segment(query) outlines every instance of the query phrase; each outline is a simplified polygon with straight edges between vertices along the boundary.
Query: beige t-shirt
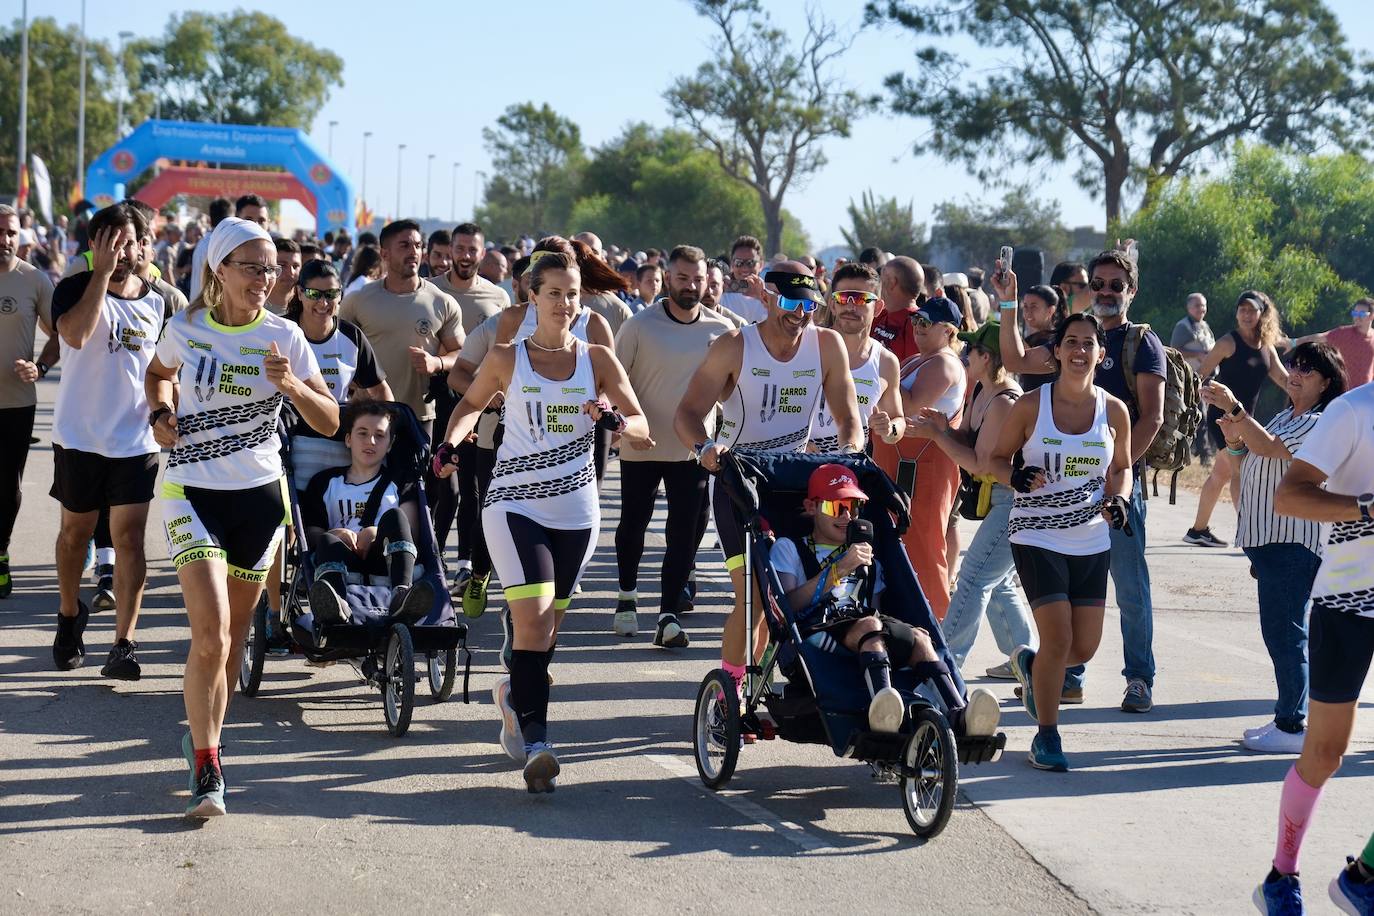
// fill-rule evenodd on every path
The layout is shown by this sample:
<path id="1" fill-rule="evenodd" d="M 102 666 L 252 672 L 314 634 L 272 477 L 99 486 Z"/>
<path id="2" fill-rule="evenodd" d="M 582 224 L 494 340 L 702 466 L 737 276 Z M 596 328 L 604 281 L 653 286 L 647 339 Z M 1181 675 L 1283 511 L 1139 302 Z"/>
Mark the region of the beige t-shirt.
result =
<path id="1" fill-rule="evenodd" d="M 464 332 L 470 334 L 485 320 L 510 305 L 510 298 L 504 289 L 479 275 L 475 275 L 472 286 L 466 290 L 459 290 L 452 286 L 448 272 L 429 278 L 431 282 L 457 302 L 461 310 Z"/>
<path id="2" fill-rule="evenodd" d="M 693 453 L 679 441 L 674 428 L 674 416 L 691 379 L 704 360 L 710 343 L 732 329 L 732 325 L 717 313 L 705 308 L 698 308 L 698 319 L 685 324 L 670 315 L 663 299 L 633 315 L 625 322 L 615 341 L 616 354 L 626 370 L 631 385 L 644 411 L 655 446 L 646 452 L 623 445 L 620 452 L 621 461 L 682 461 L 695 459 Z"/>
<path id="3" fill-rule="evenodd" d="M 340 318 L 358 325 L 372 346 L 396 400 L 409 405 L 421 421 L 432 420 L 435 415 L 433 404 L 423 400 L 429 386 L 429 377 L 416 372 L 411 364 L 409 347 L 421 347 L 432 355 L 440 354 L 440 337 L 457 336 L 462 325 L 460 308 L 454 299 L 426 280 L 422 280 L 419 289 L 413 293 L 394 293 L 386 289 L 385 282 L 371 283 L 344 297 L 339 313 Z"/>
<path id="4" fill-rule="evenodd" d="M 634 313 L 630 309 L 613 291 L 583 295 L 580 301 L 582 306 L 590 309 L 600 315 L 608 322 L 613 337 L 618 334 L 621 327 Z"/>
<path id="5" fill-rule="evenodd" d="M 476 366 L 480 365 L 494 343 L 499 316 L 499 312 L 485 319 L 466 336 L 459 358 Z M 494 450 L 495 446 L 493 435 L 500 424 L 500 410 L 483 411 L 479 417 L 476 426 L 477 437 L 476 444 L 481 448 Z"/>
<path id="6" fill-rule="evenodd" d="M 36 388 L 34 383 L 21 382 L 12 369 L 16 359 L 34 360 L 35 334 L 39 318 L 51 329 L 52 325 L 51 308 L 53 285 L 45 272 L 24 261 L 16 260 L 14 269 L 0 273 L 0 408 L 7 409 L 36 405 Z"/>

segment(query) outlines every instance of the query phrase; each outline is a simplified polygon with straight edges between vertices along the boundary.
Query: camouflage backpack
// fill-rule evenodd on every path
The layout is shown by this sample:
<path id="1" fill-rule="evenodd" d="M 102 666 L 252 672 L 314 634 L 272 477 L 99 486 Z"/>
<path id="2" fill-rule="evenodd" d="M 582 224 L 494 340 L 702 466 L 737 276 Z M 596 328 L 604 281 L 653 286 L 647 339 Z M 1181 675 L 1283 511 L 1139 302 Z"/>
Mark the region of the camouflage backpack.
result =
<path id="1" fill-rule="evenodd" d="M 1166 367 L 1163 424 L 1144 456 L 1145 466 L 1160 471 L 1176 472 L 1191 463 L 1191 444 L 1203 417 L 1199 377 L 1177 349 L 1163 345 Z M 1123 367 L 1126 383 L 1133 399 L 1137 398 L 1136 389 L 1135 362 L 1143 337 L 1150 329 L 1149 324 L 1132 324 L 1127 332 L 1122 351 Z"/>

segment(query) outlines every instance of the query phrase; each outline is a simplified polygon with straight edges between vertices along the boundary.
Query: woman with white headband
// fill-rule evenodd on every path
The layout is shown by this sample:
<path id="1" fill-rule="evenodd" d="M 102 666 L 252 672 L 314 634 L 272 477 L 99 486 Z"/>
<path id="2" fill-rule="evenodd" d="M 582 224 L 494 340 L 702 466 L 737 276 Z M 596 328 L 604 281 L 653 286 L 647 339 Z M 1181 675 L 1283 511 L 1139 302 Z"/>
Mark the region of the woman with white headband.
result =
<path id="1" fill-rule="evenodd" d="M 185 669 L 184 696 L 189 728 L 182 745 L 190 769 L 188 817 L 224 815 L 224 783 L 219 760 L 221 731 L 249 625 L 289 510 L 276 430 L 284 397 L 307 423 L 326 437 L 337 429 L 339 413 L 300 327 L 264 308 L 279 271 L 272 239 L 257 223 L 229 217 L 209 237 L 201 295 L 166 325 L 145 379 L 150 424 L 159 445 L 170 449 L 161 493 L 166 539 L 184 596 L 191 629 L 191 644 Z"/>

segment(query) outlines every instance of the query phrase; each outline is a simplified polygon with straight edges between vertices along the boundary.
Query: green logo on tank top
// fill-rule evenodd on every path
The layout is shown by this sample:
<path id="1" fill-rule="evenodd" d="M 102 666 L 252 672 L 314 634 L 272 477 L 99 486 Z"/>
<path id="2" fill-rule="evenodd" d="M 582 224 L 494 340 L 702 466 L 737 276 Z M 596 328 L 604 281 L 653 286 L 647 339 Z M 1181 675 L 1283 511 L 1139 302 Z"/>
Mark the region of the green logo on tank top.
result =
<path id="1" fill-rule="evenodd" d="M 814 369 L 800 370 L 793 370 L 793 379 L 805 377 L 815 378 L 816 370 Z"/>
<path id="2" fill-rule="evenodd" d="M 875 384 L 874 380 L 865 378 L 861 378 L 855 377 L 854 381 L 857 385 L 874 386 Z"/>
<path id="3" fill-rule="evenodd" d="M 770 377 L 771 371 L 765 368 L 753 368 L 750 373 L 756 377 Z"/>
<path id="4" fill-rule="evenodd" d="M 240 355 L 251 355 L 266 356 L 270 355 L 270 350 L 266 348 L 260 348 L 241 346 L 240 349 Z"/>
<path id="5" fill-rule="evenodd" d="M 1102 441 L 1086 441 L 1082 444 L 1086 447 L 1099 448 L 1106 449 L 1106 443 Z"/>
<path id="6" fill-rule="evenodd" d="M 574 394 L 585 395 L 587 390 L 583 387 L 563 387 L 561 391 L 563 395 Z"/>
<path id="7" fill-rule="evenodd" d="M 521 390 L 523 394 L 541 393 L 543 389 L 539 386 L 522 386 Z"/>
<path id="8" fill-rule="evenodd" d="M 1063 440 L 1059 439 L 1046 437 L 1042 437 L 1042 444 L 1051 445 L 1063 445 Z"/>
<path id="9" fill-rule="evenodd" d="M 192 339 L 188 339 L 188 347 L 194 350 L 203 350 L 207 352 L 212 351 L 212 346 L 207 343 L 203 343 Z"/>

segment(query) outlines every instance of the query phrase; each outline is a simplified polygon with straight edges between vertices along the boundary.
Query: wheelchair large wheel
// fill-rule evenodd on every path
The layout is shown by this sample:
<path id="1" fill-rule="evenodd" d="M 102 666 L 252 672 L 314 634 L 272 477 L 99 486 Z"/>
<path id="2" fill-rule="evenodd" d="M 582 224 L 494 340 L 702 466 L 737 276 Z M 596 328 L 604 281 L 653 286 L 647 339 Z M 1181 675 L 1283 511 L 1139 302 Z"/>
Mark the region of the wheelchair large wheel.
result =
<path id="1" fill-rule="evenodd" d="M 402 737 L 408 729 L 413 711 L 415 680 L 415 666 L 412 639 L 406 627 L 399 623 L 392 626 L 385 654 L 383 690 L 384 714 L 389 731 L 395 737 Z"/>
<path id="2" fill-rule="evenodd" d="M 435 702 L 444 702 L 452 695 L 456 678 L 457 648 L 432 653 L 428 653 L 426 658 L 429 687 Z"/>
<path id="3" fill-rule="evenodd" d="M 265 594 L 262 594 L 254 610 L 246 640 L 238 679 L 241 693 L 250 697 L 257 695 L 263 674 L 267 652 L 268 616 L 271 611 Z"/>
<path id="4" fill-rule="evenodd" d="M 719 790 L 732 778 L 737 763 L 741 742 L 741 730 L 739 698 L 734 679 L 725 671 L 717 669 L 706 676 L 700 686 L 696 702 L 693 732 L 694 755 L 700 779 L 710 789 Z"/>
<path id="5" fill-rule="evenodd" d="M 923 838 L 935 837 L 944 829 L 952 812 L 958 789 L 958 763 L 955 737 L 944 715 L 937 709 L 926 707 L 915 711 L 913 715 L 914 729 L 905 746 L 902 757 L 902 774 L 899 781 L 905 815 L 914 833 Z"/>

